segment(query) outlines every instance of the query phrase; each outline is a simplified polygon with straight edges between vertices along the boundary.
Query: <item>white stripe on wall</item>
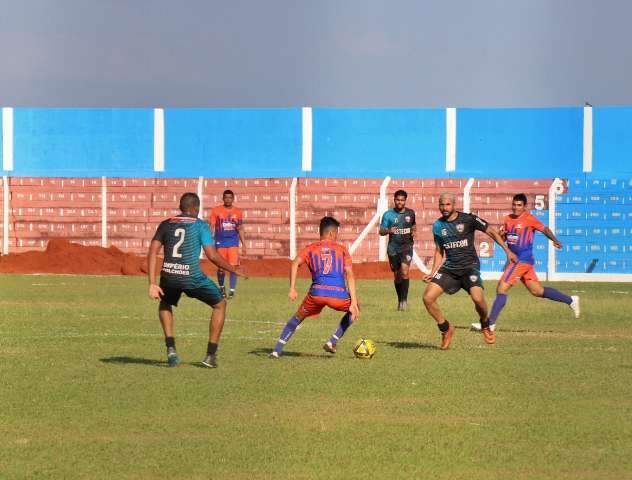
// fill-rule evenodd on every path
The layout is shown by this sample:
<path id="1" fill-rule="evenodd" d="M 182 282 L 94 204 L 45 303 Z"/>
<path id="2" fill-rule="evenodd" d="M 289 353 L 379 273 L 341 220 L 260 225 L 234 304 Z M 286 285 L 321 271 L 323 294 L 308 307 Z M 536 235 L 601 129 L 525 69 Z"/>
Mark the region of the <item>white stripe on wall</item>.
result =
<path id="1" fill-rule="evenodd" d="M 303 107 L 302 110 L 302 171 L 312 171 L 312 107 Z"/>
<path id="2" fill-rule="evenodd" d="M 160 108 L 156 108 L 154 111 L 154 171 L 159 172 L 164 172 L 165 168 L 164 145 L 164 110 Z"/>
<path id="3" fill-rule="evenodd" d="M 13 108 L 7 107 L 2 109 L 2 135 L 3 169 L 6 171 L 12 171 L 14 163 L 13 158 L 14 135 L 13 132 Z"/>
<path id="4" fill-rule="evenodd" d="M 588 105 L 584 107 L 583 126 L 583 172 L 587 173 L 592 172 L 593 166 L 593 111 L 592 107 Z"/>
<path id="5" fill-rule="evenodd" d="M 107 178 L 103 175 L 101 178 L 102 181 L 101 186 L 101 246 L 106 249 L 107 245 Z"/>
<path id="6" fill-rule="evenodd" d="M 6 256 L 9 252 L 9 216 L 10 204 L 9 206 L 10 199 L 9 184 L 7 176 L 3 176 L 2 183 L 3 181 L 3 231 L 2 254 Z"/>
<path id="7" fill-rule="evenodd" d="M 454 172 L 456 169 L 456 135 L 457 123 L 456 108 L 446 108 L 446 172 Z"/>

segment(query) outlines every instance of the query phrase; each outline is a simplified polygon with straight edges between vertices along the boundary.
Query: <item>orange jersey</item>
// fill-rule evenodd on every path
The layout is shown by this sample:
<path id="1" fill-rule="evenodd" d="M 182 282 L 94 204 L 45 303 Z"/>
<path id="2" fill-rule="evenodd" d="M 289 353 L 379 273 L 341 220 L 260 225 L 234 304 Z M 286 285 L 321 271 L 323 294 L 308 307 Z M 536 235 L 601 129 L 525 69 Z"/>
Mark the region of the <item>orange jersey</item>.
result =
<path id="1" fill-rule="evenodd" d="M 212 209 L 209 223 L 214 233 L 215 244 L 216 248 L 235 247 L 239 247 L 239 229 L 243 222 L 243 215 L 241 210 L 235 207 L 227 209 L 223 204 Z"/>
<path id="2" fill-rule="evenodd" d="M 318 241 L 309 245 L 302 250 L 299 255 L 308 266 L 312 275 L 312 285 L 309 292 L 311 296 L 324 297 L 348 298 L 349 294 L 346 288 L 345 279 L 345 268 L 351 266 L 352 262 L 351 256 L 347 248 L 343 245 L 335 242 L 325 241 Z"/>
<path id="3" fill-rule="evenodd" d="M 533 246 L 535 231 L 542 231 L 547 227 L 529 212 L 526 211 L 517 217 L 509 215 L 504 218 L 504 228 L 506 236 L 506 242 L 510 250 L 518 256 L 518 261 L 527 263 L 534 264 L 533 250 Z"/>

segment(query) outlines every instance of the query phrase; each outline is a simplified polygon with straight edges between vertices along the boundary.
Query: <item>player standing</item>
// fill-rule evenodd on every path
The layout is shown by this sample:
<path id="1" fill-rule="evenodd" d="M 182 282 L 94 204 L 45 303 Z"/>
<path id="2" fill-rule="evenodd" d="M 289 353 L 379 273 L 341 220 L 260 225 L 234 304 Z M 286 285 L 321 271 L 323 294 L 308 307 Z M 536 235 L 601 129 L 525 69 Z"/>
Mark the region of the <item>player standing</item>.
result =
<path id="1" fill-rule="evenodd" d="M 409 269 L 413 256 L 413 248 L 416 225 L 415 213 L 412 209 L 406 208 L 407 192 L 398 189 L 394 194 L 394 208 L 385 212 L 382 218 L 379 230 L 380 236 L 389 235 L 387 253 L 390 267 L 394 275 L 394 284 L 398 299 L 398 311 L 407 311 L 407 299 L 409 287 Z"/>
<path id="2" fill-rule="evenodd" d="M 217 287 L 200 269 L 200 249 L 202 248 L 207 258 L 217 266 L 231 272 L 238 273 L 237 268 L 228 264 L 217 252 L 213 246 L 213 239 L 207 223 L 198 218 L 200 203 L 199 197 L 194 193 L 185 193 L 180 200 L 181 214 L 161 222 L 150 244 L 148 260 L 149 297 L 160 301 L 159 308 L 159 317 L 165 337 L 168 365 L 173 368 L 180 363 L 176 350 L 173 325 L 174 319 L 172 307 L 177 305 L 182 293 L 199 300 L 213 308 L 209 328 L 209 336 L 206 355 L 201 364 L 212 369 L 217 367 L 216 354 L 220 337 L 224 324 L 226 303 Z M 160 275 L 160 284 L 156 285 L 156 273 L 157 255 L 164 245 L 164 259 Z"/>
<path id="3" fill-rule="evenodd" d="M 241 240 L 242 255 L 246 253 L 246 249 L 245 238 L 242 226 L 243 224 L 243 215 L 241 210 L 233 206 L 234 198 L 234 193 L 230 190 L 223 191 L 223 204 L 211 209 L 210 225 L 215 238 L 215 245 L 219 254 L 232 266 L 240 266 L 239 245 Z M 231 272 L 230 275 L 230 289 L 227 296 L 224 284 L 225 280 L 225 269 L 218 269 L 217 274 L 218 283 L 223 297 L 230 299 L 234 298 L 237 281 L 237 275 Z"/>
<path id="4" fill-rule="evenodd" d="M 445 292 L 450 295 L 458 292 L 461 288 L 468 292 L 479 315 L 485 341 L 489 344 L 496 343 L 495 334 L 489 327 L 487 319 L 487 310 L 480 271 L 480 261 L 474 246 L 474 236 L 476 229 L 485 233 L 502 247 L 510 261 L 516 261 L 516 256 L 504 243 L 499 233 L 484 220 L 475 215 L 457 211 L 455 207 L 455 196 L 450 193 L 442 193 L 439 198 L 439 209 L 442 216 L 433 223 L 433 233 L 436 247 L 431 272 L 423 278 L 428 283 L 423 296 L 424 306 L 437 323 L 442 336 L 441 349 L 448 349 L 455 329 L 445 318 L 437 303 L 437 299 Z"/>
<path id="5" fill-rule="evenodd" d="M 270 357 L 279 358 L 285 345 L 303 320 L 307 317 L 318 315 L 326 305 L 335 310 L 345 312 L 337 329 L 328 341 L 323 345 L 323 349 L 332 354 L 336 353 L 337 343 L 352 323 L 359 318 L 359 311 L 351 257 L 346 247 L 336 242 L 340 223 L 332 217 L 326 217 L 321 218 L 319 229 L 320 240 L 307 246 L 296 256 L 291 265 L 289 299 L 294 302 L 298 296 L 296 289 L 296 281 L 299 267 L 303 264 L 307 264 L 312 275 L 312 284 L 310 289 L 296 313 L 288 320 Z"/>
<path id="6" fill-rule="evenodd" d="M 501 229 L 510 250 L 517 255 L 517 261 L 507 263 L 502 276 L 497 285 L 496 295 L 489 318 L 489 327 L 494 330 L 499 315 L 506 303 L 509 290 L 520 280 L 532 295 L 568 304 L 577 319 L 580 315 L 579 296 L 569 296 L 551 287 L 543 287 L 540 283 L 534 268 L 533 243 L 536 230 L 543 233 L 558 249 L 563 247 L 552 231 L 527 210 L 527 196 L 521 193 L 515 195 L 512 200 L 512 214 L 505 217 Z M 482 328 L 479 323 L 473 323 L 471 328 L 478 331 Z"/>

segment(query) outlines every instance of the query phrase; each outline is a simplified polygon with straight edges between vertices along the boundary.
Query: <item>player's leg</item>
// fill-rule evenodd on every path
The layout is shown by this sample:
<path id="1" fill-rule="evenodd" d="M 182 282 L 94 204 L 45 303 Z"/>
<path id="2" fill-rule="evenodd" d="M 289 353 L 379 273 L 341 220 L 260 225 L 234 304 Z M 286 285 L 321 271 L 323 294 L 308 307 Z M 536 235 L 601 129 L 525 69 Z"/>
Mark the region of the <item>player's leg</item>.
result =
<path id="1" fill-rule="evenodd" d="M 352 314 L 348 311 L 351 304 L 351 299 L 332 299 L 328 306 L 336 310 L 346 312 L 342 318 L 336 330 L 329 339 L 323 346 L 324 350 L 330 353 L 336 353 L 337 342 L 342 338 L 347 330 L 353 322 Z"/>
<path id="2" fill-rule="evenodd" d="M 173 314 L 171 305 L 161 301 L 159 307 L 159 317 L 165 338 L 165 343 L 167 350 L 167 361 L 169 367 L 176 367 L 180 362 L 177 354 L 173 326 Z"/>
<path id="3" fill-rule="evenodd" d="M 405 311 L 408 309 L 407 304 L 407 300 L 409 288 L 409 272 L 410 262 L 403 261 L 411 256 L 406 254 L 406 258 L 402 259 L 399 271 L 400 283 L 400 293 L 401 297 L 400 302 L 400 310 Z"/>
<path id="4" fill-rule="evenodd" d="M 481 328 L 485 342 L 492 345 L 496 340 L 494 331 L 490 329 L 489 322 L 487 318 L 488 311 L 482 286 L 476 285 L 469 286 L 469 294 L 474 304 L 479 317 Z"/>
<path id="5" fill-rule="evenodd" d="M 492 305 L 491 312 L 488 319 L 490 328 L 493 332 L 496 326 L 496 322 L 507 301 L 507 295 L 509 291 L 517 282 L 522 276 L 528 268 L 528 264 L 508 262 L 497 285 L 496 292 L 496 297 Z M 480 323 L 473 323 L 470 329 L 477 331 L 481 331 L 482 328 Z"/>
<path id="6" fill-rule="evenodd" d="M 228 250 L 228 261 L 231 266 L 239 266 L 240 263 L 239 258 L 239 247 L 230 247 Z M 229 291 L 227 296 L 228 300 L 234 298 L 236 290 L 237 279 L 237 275 L 231 271 L 229 281 Z"/>
<path id="7" fill-rule="evenodd" d="M 206 279 L 206 282 L 197 288 L 189 290 L 185 290 L 185 294 L 190 297 L 197 299 L 210 306 L 212 309 L 211 317 L 209 323 L 209 331 L 206 355 L 202 361 L 202 365 L 211 368 L 217 368 L 217 361 L 216 357 L 219 343 L 225 320 L 226 304 L 219 289 L 210 279 Z"/>
<path id="8" fill-rule="evenodd" d="M 455 329 L 455 327 L 446 320 L 437 302 L 438 298 L 444 293 L 444 286 L 447 282 L 447 274 L 443 273 L 437 273 L 433 279 L 432 282 L 427 285 L 423 297 L 423 302 L 426 309 L 436 322 L 442 337 L 441 345 L 441 349 L 445 350 L 449 348 Z M 437 282 L 443 282 L 443 285 Z M 439 279 L 436 275 L 440 275 Z"/>
<path id="9" fill-rule="evenodd" d="M 270 358 L 279 358 L 281 355 L 285 346 L 301 323 L 306 317 L 318 314 L 324 306 L 314 297 L 308 294 L 304 299 L 301 305 L 297 311 L 287 322 L 283 329 L 274 349 L 270 354 Z"/>
<path id="10" fill-rule="evenodd" d="M 399 254 L 392 255 L 388 255 L 389 265 L 394 277 L 394 287 L 397 294 L 398 301 L 398 305 L 397 310 L 401 310 L 402 294 L 402 280 L 400 274 L 400 269 L 401 263 Z"/>
<path id="11" fill-rule="evenodd" d="M 226 298 L 225 283 L 225 272 L 222 268 L 218 268 L 217 273 L 217 277 L 219 288 L 223 298 Z M 217 250 L 218 254 L 223 258 L 228 261 L 228 257 L 227 248 L 222 247 L 218 247 Z"/>
<path id="12" fill-rule="evenodd" d="M 579 296 L 569 296 L 551 287 L 543 287 L 536 276 L 535 278 L 532 277 L 525 279 L 524 283 L 531 294 L 537 297 L 544 298 L 567 304 L 572 310 L 576 318 L 580 317 Z M 533 274 L 535 277 L 535 272 Z"/>

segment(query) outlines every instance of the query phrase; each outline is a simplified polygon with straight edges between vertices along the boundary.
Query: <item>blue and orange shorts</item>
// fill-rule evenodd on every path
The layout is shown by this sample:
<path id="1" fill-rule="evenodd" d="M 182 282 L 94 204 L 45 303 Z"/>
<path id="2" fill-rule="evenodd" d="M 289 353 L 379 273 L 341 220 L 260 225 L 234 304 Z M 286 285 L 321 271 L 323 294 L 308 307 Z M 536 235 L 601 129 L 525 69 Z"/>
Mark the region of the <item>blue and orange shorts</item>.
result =
<path id="1" fill-rule="evenodd" d="M 508 262 L 501 277 L 501 281 L 512 286 L 516 284 L 520 280 L 524 285 L 528 281 L 534 281 L 539 282 L 538 278 L 533 265 L 528 263 L 520 262 L 515 263 L 513 262 Z"/>
<path id="2" fill-rule="evenodd" d="M 297 315 L 303 318 L 319 315 L 325 306 L 337 311 L 348 312 L 351 305 L 351 299 L 349 298 L 326 297 L 320 296 L 315 296 L 308 294 L 304 299 L 297 312 Z"/>
<path id="3" fill-rule="evenodd" d="M 225 260 L 232 266 L 240 266 L 239 249 L 237 245 L 232 247 L 218 247 L 217 250 L 220 255 Z"/>

